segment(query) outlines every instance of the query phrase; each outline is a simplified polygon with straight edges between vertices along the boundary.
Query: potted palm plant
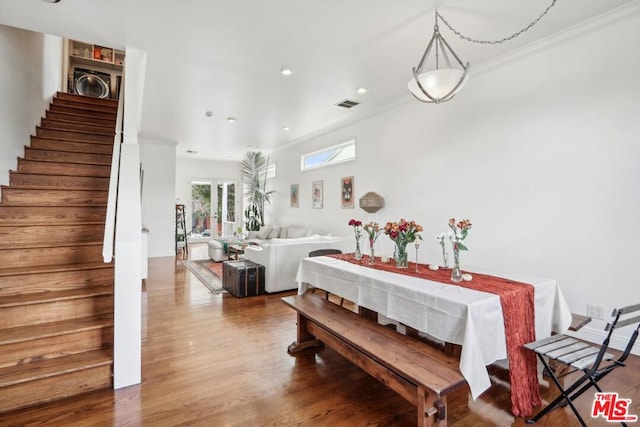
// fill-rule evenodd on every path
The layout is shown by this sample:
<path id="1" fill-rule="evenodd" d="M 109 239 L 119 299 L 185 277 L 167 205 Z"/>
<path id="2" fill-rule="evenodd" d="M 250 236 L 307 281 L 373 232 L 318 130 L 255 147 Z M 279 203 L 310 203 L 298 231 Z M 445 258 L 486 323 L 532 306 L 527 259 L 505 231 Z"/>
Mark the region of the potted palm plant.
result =
<path id="1" fill-rule="evenodd" d="M 241 163 L 241 173 L 243 178 L 245 191 L 245 197 L 247 201 L 247 206 L 245 210 L 245 224 L 248 231 L 258 231 L 264 224 L 264 207 L 265 203 L 270 203 L 270 196 L 274 190 L 267 191 L 266 187 L 267 181 L 267 171 L 270 159 L 260 152 L 254 151 L 248 151 Z"/>

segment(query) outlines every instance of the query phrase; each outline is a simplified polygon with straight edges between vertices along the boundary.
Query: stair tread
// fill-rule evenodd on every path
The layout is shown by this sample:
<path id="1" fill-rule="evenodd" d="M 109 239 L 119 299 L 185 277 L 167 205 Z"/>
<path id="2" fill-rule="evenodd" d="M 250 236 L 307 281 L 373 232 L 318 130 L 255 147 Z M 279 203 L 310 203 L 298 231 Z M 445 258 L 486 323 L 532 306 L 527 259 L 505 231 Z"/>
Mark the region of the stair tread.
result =
<path id="1" fill-rule="evenodd" d="M 80 109 L 76 109 L 79 111 L 75 112 L 57 112 L 49 110 L 45 113 L 52 113 L 58 115 L 71 116 L 71 118 L 81 117 L 84 118 L 91 117 L 89 118 L 94 118 L 96 117 L 87 116 L 81 113 L 85 110 Z M 112 118 L 114 119 L 105 119 L 108 120 L 113 120 L 115 124 L 116 117 Z M 117 113 L 113 113 L 115 117 Z"/>
<path id="2" fill-rule="evenodd" d="M 52 108 L 49 109 L 49 111 L 60 113 L 72 113 L 77 115 L 81 115 L 85 117 L 93 117 L 113 120 L 117 120 L 117 112 L 115 111 L 112 112 L 88 110 L 72 106 L 66 105 L 59 105 L 53 104 Z"/>
<path id="3" fill-rule="evenodd" d="M 0 222 L 0 228 L 9 227 L 18 227 L 22 228 L 27 227 L 32 227 L 45 226 L 49 227 L 68 226 L 79 226 L 104 225 L 104 222 L 96 221 L 91 221 L 81 222 L 69 222 L 53 224 L 49 222 L 22 222 L 18 224 L 6 223 Z M 22 204 L 20 207 L 24 207 Z"/>
<path id="4" fill-rule="evenodd" d="M 75 165 L 82 164 L 82 163 L 67 162 L 61 161 L 51 161 L 35 160 L 20 158 L 17 159 L 24 162 L 38 163 L 43 165 L 50 164 L 57 164 L 66 166 L 72 168 L 74 164 Z M 110 165 L 105 165 L 101 164 L 97 165 L 90 165 L 90 164 L 86 166 L 110 167 Z"/>
<path id="5" fill-rule="evenodd" d="M 113 294 L 112 286 L 94 286 L 96 287 L 83 288 L 59 291 L 40 292 L 36 292 L 25 294 L 21 294 L 0 296 L 0 308 L 12 307 L 51 302 L 86 298 L 105 295 L 109 295 Z"/>
<path id="6" fill-rule="evenodd" d="M 60 123 L 65 124 L 76 125 L 89 126 L 93 126 L 97 128 L 105 131 L 109 130 L 115 133 L 115 125 L 107 125 L 96 123 L 92 123 L 82 122 L 71 120 L 65 120 L 57 118 L 46 118 L 42 118 L 47 122 Z M 45 125 L 41 127 L 46 127 Z"/>
<path id="7" fill-rule="evenodd" d="M 57 99 L 61 99 L 76 100 L 79 102 L 83 102 L 91 104 L 109 105 L 110 106 L 117 107 L 119 101 L 116 99 L 91 97 L 70 92 L 57 91 L 55 97 Z"/>
<path id="8" fill-rule="evenodd" d="M 75 189 L 62 186 L 61 187 L 51 186 L 45 186 L 23 185 L 1 185 L 0 187 L 3 189 L 31 190 L 46 190 L 63 191 L 67 192 L 72 191 L 95 192 L 108 192 L 108 189 L 87 189 L 83 188 L 79 189 Z"/>
<path id="9" fill-rule="evenodd" d="M 66 132 L 70 132 L 74 134 L 79 134 L 83 135 L 85 134 L 89 135 L 106 136 L 110 136 L 104 134 L 91 132 L 87 131 L 73 130 L 64 129 L 66 130 L 48 128 L 41 126 L 36 126 L 36 129 L 45 129 L 55 131 Z M 115 132 L 114 135 L 115 137 Z"/>
<path id="10" fill-rule="evenodd" d="M 23 342 L 31 340 L 39 339 L 95 329 L 104 327 L 113 326 L 113 317 L 110 313 L 109 315 L 102 315 L 58 321 L 4 329 L 0 338 L 0 345 L 10 344 Z"/>
<path id="11" fill-rule="evenodd" d="M 86 99 L 74 98 L 70 98 L 59 96 L 52 98 L 52 104 L 57 105 L 69 105 L 70 102 L 73 105 L 77 105 L 83 109 L 98 111 L 106 111 L 113 112 L 117 111 L 118 103 L 111 103 L 91 102 L 92 98 L 88 100 Z"/>
<path id="12" fill-rule="evenodd" d="M 48 273 L 69 271 L 113 268 L 113 263 L 95 262 L 91 262 L 89 263 L 63 264 L 24 267 L 18 267 L 0 268 L 0 277 L 7 276 Z"/>
<path id="13" fill-rule="evenodd" d="M 77 140 L 66 138 L 53 137 L 47 136 L 43 136 L 31 135 L 31 139 L 32 138 L 43 140 L 51 140 L 63 142 L 69 142 L 89 144 L 96 145 L 105 145 L 112 146 L 114 142 L 95 141 Z"/>
<path id="14" fill-rule="evenodd" d="M 10 243 L 6 244 L 0 241 L 0 250 L 24 249 L 45 248 L 67 247 L 99 245 L 103 243 L 103 240 L 89 240 L 85 241 L 57 242 L 42 242 Z"/>
<path id="15" fill-rule="evenodd" d="M 44 148 L 29 146 L 25 146 L 25 149 L 28 149 L 34 151 L 43 151 L 57 153 L 65 153 L 77 155 L 83 155 L 102 156 L 109 157 L 110 159 L 111 155 L 109 154 L 93 153 L 80 153 L 72 151 L 64 150 L 56 150 L 48 148 Z"/>
<path id="16" fill-rule="evenodd" d="M 18 171 L 9 171 L 10 174 L 23 175 L 36 175 L 40 176 L 61 177 L 68 178 L 71 176 L 69 175 L 63 175 L 50 172 L 38 171 L 34 172 Z M 107 180 L 111 179 L 108 177 L 97 176 L 95 177 L 91 177 L 91 178 L 103 180 Z M 78 176 L 81 177 L 83 176 Z"/>
<path id="17" fill-rule="evenodd" d="M 69 189 L 68 187 L 52 187 L 44 185 L 3 185 L 1 186 L 3 189 L 26 190 L 50 190 L 73 191 L 95 191 L 106 192 L 110 190 L 95 189 L 87 188 Z"/>
<path id="18" fill-rule="evenodd" d="M 79 207 L 94 208 L 106 208 L 108 203 L 74 204 L 41 204 L 37 205 L 33 204 L 24 204 L 12 202 L 0 202 L 0 207 L 19 208 L 26 207 L 49 208 Z"/>
<path id="19" fill-rule="evenodd" d="M 75 372 L 94 367 L 103 366 L 113 363 L 113 358 L 109 349 L 96 350 L 48 359 L 33 361 L 26 364 L 11 366 L 0 369 L 0 387 L 4 387 L 45 378 L 49 378 L 58 375 Z"/>

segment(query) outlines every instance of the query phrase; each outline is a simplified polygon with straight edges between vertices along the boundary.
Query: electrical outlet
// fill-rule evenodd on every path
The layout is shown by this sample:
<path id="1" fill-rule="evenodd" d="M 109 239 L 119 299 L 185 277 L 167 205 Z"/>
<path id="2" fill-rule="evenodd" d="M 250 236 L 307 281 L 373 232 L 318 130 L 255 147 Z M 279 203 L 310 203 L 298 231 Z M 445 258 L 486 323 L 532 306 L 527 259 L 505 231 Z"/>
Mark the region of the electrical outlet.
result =
<path id="1" fill-rule="evenodd" d="M 587 307 L 586 312 L 587 316 L 591 317 L 595 319 L 603 320 L 604 318 L 604 309 L 602 306 L 598 306 L 589 304 L 587 304 Z"/>

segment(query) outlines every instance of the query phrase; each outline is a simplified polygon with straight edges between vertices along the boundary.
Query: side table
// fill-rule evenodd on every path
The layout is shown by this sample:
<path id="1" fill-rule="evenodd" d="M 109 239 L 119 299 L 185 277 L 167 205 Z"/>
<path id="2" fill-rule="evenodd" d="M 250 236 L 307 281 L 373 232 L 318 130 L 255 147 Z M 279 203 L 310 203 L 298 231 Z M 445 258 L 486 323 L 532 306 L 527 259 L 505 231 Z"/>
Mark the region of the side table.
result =
<path id="1" fill-rule="evenodd" d="M 234 244 L 228 246 L 228 256 L 229 260 L 231 260 L 233 254 L 235 260 L 238 260 L 238 256 L 244 254 L 244 250 L 247 245 L 248 244 Z"/>

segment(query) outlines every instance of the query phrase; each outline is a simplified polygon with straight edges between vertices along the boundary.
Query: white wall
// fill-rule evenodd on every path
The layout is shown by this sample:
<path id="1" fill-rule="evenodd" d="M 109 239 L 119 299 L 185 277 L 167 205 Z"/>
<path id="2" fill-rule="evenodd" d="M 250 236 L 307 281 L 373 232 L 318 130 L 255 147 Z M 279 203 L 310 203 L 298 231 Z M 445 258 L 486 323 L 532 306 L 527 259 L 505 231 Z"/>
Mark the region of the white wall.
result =
<path id="1" fill-rule="evenodd" d="M 149 230 L 149 257 L 175 256 L 175 250 L 174 234 L 175 230 L 175 210 L 176 148 L 177 142 L 146 138 L 140 140 L 140 151 L 141 161 L 144 171 L 144 177 L 142 193 L 142 222 Z"/>
<path id="2" fill-rule="evenodd" d="M 352 233 L 346 222 L 351 218 L 368 219 L 362 209 L 339 209 L 339 177 L 354 175 L 356 199 L 373 190 L 385 197 L 386 207 L 377 214 L 381 223 L 407 217 L 423 225 L 425 242 L 420 249 L 422 259 L 439 260 L 439 247 L 434 236 L 447 229 L 448 218 L 469 218 L 474 225 L 466 242 L 471 251 L 461 254 L 462 266 L 478 265 L 503 271 L 526 272 L 558 279 L 573 312 L 585 313 L 587 303 L 604 306 L 607 315 L 613 307 L 640 302 L 640 287 L 632 269 L 640 255 L 640 228 L 634 224 L 639 215 L 640 151 L 640 84 L 640 60 L 634 53 L 640 49 L 640 18 L 632 15 L 603 28 L 548 43 L 542 50 L 534 50 L 472 75 L 466 87 L 449 104 L 427 105 L 413 100 L 379 115 L 272 154 L 279 166 L 271 221 L 303 224 L 318 231 L 339 234 Z M 302 173 L 298 171 L 299 155 L 344 141 L 357 136 L 357 161 Z M 311 182 L 324 180 L 324 209 L 311 209 Z M 595 320 L 580 334 L 601 342 L 603 323 Z M 289 208 L 288 190 L 291 183 L 300 184 L 299 209 Z M 384 250 L 390 255 L 393 243 L 383 235 Z"/>
<path id="3" fill-rule="evenodd" d="M 11 27 L 0 25 L 0 87 L 0 158 L 0 184 L 9 184 L 9 170 L 15 170 L 17 166 L 16 158 L 24 155 L 24 146 L 30 143 L 29 136 L 35 132 L 35 126 L 39 124 L 39 120 L 44 114 L 50 100 L 61 87 L 62 75 L 62 39 Z"/>

